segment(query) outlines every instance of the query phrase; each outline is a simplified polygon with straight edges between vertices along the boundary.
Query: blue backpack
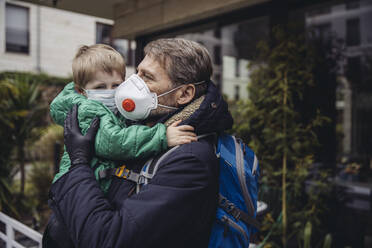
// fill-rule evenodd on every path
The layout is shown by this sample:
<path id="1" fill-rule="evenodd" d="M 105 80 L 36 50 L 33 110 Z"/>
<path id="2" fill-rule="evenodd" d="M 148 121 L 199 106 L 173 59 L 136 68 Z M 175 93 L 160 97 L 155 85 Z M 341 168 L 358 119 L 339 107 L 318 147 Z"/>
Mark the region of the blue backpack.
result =
<path id="1" fill-rule="evenodd" d="M 234 136 L 224 134 L 219 136 L 216 153 L 219 158 L 220 162 L 219 191 L 219 205 L 217 209 L 216 217 L 210 237 L 209 248 L 222 247 L 226 248 L 233 247 L 249 247 L 250 234 L 259 228 L 259 224 L 255 218 L 256 217 L 258 190 L 258 186 L 259 170 L 258 161 L 253 151 L 243 143 L 238 141 Z"/>
<path id="2" fill-rule="evenodd" d="M 259 224 L 256 220 L 259 168 L 257 158 L 252 150 L 233 136 L 223 134 L 218 137 L 216 150 L 216 154 L 220 162 L 219 187 L 219 203 L 216 214 L 216 219 L 213 225 L 208 248 L 224 247 L 223 248 L 235 247 L 249 247 L 250 234 L 259 228 Z M 136 173 L 127 169 L 123 166 L 108 172 L 104 172 L 100 176 L 105 177 L 109 174 L 132 181 L 137 183 L 136 193 L 139 193 L 141 186 L 148 183 L 156 173 L 161 162 L 170 154 L 180 146 L 176 146 L 169 150 L 158 159 L 155 164 L 151 160 L 145 165 L 140 173 Z M 199 139 L 212 134 L 198 136 Z"/>

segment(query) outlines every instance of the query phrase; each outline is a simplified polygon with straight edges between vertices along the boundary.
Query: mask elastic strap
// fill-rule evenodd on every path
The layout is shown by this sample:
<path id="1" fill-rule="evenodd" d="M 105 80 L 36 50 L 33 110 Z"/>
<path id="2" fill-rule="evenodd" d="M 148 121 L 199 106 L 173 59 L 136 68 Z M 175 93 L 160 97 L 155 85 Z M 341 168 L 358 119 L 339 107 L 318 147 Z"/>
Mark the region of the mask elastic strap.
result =
<path id="1" fill-rule="evenodd" d="M 160 104 L 157 105 L 164 108 L 172 109 L 173 110 L 177 110 L 178 108 L 177 107 L 173 107 Z"/>
<path id="2" fill-rule="evenodd" d="M 173 89 L 158 96 L 159 97 L 166 95 L 182 87 L 184 85 L 181 85 Z M 179 109 L 177 107 L 173 107 L 160 104 L 157 105 L 164 108 L 173 109 L 171 110 L 175 110 Z M 196 83 L 193 84 L 195 85 L 199 85 L 207 82 L 208 81 L 204 80 Z"/>
<path id="3" fill-rule="evenodd" d="M 168 91 L 168 92 L 163 93 L 157 96 L 160 97 L 166 95 L 173 92 L 178 89 L 182 87 L 184 85 L 181 85 L 173 89 Z"/>
<path id="4" fill-rule="evenodd" d="M 193 84 L 195 85 L 199 85 L 203 84 L 207 82 L 207 80 L 202 80 L 204 81 L 201 81 Z"/>
<path id="5" fill-rule="evenodd" d="M 168 91 L 168 92 L 163 93 L 157 96 L 159 97 L 163 96 L 175 91 L 176 90 L 182 87 L 183 86 L 185 85 L 183 84 L 173 89 Z M 205 80 L 195 83 L 193 83 L 195 86 L 208 82 Z M 160 104 L 159 106 L 161 106 Z"/>

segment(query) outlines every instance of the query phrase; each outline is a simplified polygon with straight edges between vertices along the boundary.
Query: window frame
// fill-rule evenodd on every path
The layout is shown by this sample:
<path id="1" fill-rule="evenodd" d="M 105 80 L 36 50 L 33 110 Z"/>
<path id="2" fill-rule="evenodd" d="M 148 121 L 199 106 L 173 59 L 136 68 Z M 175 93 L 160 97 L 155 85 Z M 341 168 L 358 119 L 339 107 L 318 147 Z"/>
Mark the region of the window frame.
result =
<path id="1" fill-rule="evenodd" d="M 4 32 L 4 38 L 5 36 L 4 43 L 4 49 L 5 53 L 15 54 L 24 55 L 30 55 L 31 46 L 30 31 L 30 7 L 19 5 L 12 3 L 6 2 L 5 5 Z M 7 37 L 7 19 L 6 21 L 7 10 L 8 6 L 26 10 L 27 18 L 27 51 L 15 51 L 8 48 Z"/>
<path id="2" fill-rule="evenodd" d="M 358 17 L 354 17 L 352 18 L 346 19 L 346 38 L 345 36 L 346 45 L 347 47 L 351 47 L 360 46 L 362 41 L 361 38 L 361 21 L 359 15 Z"/>
<path id="3" fill-rule="evenodd" d="M 95 41 L 96 44 L 104 44 L 112 46 L 113 42 L 112 33 L 113 25 L 102 22 L 96 21 L 95 24 L 95 32 L 96 36 Z M 106 26 L 110 27 L 110 36 L 109 34 L 110 41 L 107 43 L 103 43 L 102 40 L 102 36 L 101 38 L 101 42 L 98 42 L 97 40 L 98 34 L 97 30 L 99 25 Z"/>

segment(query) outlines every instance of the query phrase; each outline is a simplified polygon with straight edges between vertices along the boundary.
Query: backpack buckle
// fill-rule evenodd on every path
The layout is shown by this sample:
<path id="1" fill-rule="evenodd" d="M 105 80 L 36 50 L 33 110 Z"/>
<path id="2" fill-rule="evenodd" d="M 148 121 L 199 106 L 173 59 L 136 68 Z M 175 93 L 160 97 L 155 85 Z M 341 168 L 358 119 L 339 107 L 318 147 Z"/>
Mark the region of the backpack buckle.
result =
<path id="1" fill-rule="evenodd" d="M 219 206 L 223 209 L 229 214 L 234 217 L 237 221 L 239 221 L 241 217 L 241 213 L 239 209 L 225 197 L 220 194 L 219 197 Z"/>
<path id="2" fill-rule="evenodd" d="M 241 216 L 241 214 L 239 210 L 234 207 L 233 209 L 232 207 L 230 214 L 238 221 L 240 220 Z"/>
<path id="3" fill-rule="evenodd" d="M 126 179 L 130 176 L 131 172 L 131 170 L 127 169 L 125 165 L 122 166 L 116 169 L 115 174 L 118 177 Z"/>
<path id="4" fill-rule="evenodd" d="M 145 184 L 145 180 L 146 178 L 142 175 L 141 174 L 138 178 L 138 180 L 137 184 L 141 185 Z"/>

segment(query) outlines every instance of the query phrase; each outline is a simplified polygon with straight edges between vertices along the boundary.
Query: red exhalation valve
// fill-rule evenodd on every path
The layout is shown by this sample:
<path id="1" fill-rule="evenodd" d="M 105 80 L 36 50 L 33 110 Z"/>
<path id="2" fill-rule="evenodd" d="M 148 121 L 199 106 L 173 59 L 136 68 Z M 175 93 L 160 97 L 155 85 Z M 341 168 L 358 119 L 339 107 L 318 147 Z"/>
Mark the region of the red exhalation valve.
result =
<path id="1" fill-rule="evenodd" d="M 124 101 L 123 99 L 122 105 L 123 109 L 128 112 L 130 112 L 134 111 L 135 107 L 135 102 L 131 99 L 125 99 Z"/>

